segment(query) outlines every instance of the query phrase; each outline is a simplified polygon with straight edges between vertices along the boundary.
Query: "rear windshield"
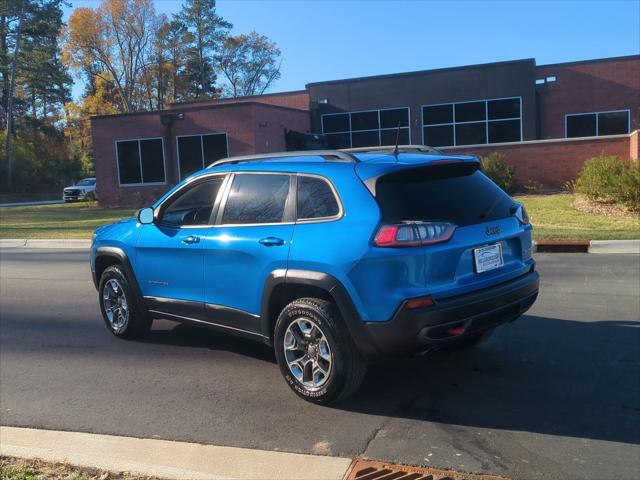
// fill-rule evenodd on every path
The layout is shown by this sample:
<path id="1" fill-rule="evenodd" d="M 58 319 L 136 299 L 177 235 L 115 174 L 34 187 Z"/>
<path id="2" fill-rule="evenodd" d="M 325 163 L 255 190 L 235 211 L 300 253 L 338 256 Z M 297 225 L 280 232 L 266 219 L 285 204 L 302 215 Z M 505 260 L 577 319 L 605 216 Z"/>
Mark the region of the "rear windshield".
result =
<path id="1" fill-rule="evenodd" d="M 376 199 L 381 209 L 384 222 L 415 221 L 447 221 L 462 226 L 485 222 L 507 217 L 511 215 L 511 208 L 514 203 L 511 198 L 479 170 L 475 164 L 430 166 L 400 171 L 381 177 L 376 184 Z"/>

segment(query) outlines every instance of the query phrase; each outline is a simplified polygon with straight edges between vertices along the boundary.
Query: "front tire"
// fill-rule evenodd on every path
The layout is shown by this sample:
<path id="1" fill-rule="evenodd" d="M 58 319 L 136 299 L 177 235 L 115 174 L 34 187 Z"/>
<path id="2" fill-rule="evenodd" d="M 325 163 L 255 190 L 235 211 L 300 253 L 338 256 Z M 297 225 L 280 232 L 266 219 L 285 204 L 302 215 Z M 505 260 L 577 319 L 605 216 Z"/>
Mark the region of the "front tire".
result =
<path id="1" fill-rule="evenodd" d="M 308 401 L 319 404 L 327 404 L 344 399 L 353 394 L 360 387 L 366 372 L 366 366 L 356 350 L 334 304 L 325 300 L 314 298 L 301 298 L 290 303 L 280 313 L 275 327 L 274 340 L 276 357 L 282 374 L 289 387 L 299 396 Z"/>
<path id="2" fill-rule="evenodd" d="M 139 339 L 148 333 L 153 321 L 141 306 L 137 303 L 129 282 L 122 268 L 118 265 L 109 266 L 103 273 L 99 285 L 99 298 L 102 315 L 106 325 L 110 332 L 117 337 L 127 339 Z"/>

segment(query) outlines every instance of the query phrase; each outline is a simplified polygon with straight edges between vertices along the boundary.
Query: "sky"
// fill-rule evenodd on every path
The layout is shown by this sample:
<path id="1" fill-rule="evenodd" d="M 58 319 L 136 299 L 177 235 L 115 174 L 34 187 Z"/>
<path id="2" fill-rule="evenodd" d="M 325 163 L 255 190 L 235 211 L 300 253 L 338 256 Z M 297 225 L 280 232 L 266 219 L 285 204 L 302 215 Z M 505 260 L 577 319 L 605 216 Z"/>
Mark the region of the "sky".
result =
<path id="1" fill-rule="evenodd" d="M 510 1 L 342 0 L 217 0 L 217 13 L 235 25 L 232 34 L 247 33 L 254 30 L 276 42 L 282 51 L 281 79 L 271 88 L 271 92 L 303 89 L 307 83 L 328 80 L 529 58 L 535 58 L 538 65 L 634 54 L 640 54 L 640 0 L 524 1 Z M 156 11 L 170 15 L 180 10 L 180 0 L 154 0 Z M 96 8 L 100 0 L 69 0 L 72 6 L 65 8 L 65 20 L 74 9 L 80 6 Z M 76 85 L 73 96 L 80 95 L 81 85 Z"/>

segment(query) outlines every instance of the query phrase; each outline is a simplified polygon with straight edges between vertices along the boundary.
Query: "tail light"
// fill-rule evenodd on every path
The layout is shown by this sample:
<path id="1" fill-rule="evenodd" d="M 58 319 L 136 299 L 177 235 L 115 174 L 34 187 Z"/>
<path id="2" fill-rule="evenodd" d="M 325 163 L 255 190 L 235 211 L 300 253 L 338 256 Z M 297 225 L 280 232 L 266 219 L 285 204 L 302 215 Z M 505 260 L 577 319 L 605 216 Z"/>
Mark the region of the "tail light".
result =
<path id="1" fill-rule="evenodd" d="M 427 245 L 445 242 L 451 238 L 455 230 L 456 225 L 446 222 L 408 222 L 404 223 L 382 225 L 375 236 L 374 245 L 380 247 L 405 247 Z"/>
<path id="2" fill-rule="evenodd" d="M 520 204 L 519 204 L 514 214 L 521 224 L 525 225 L 530 224 L 530 220 L 528 214 L 524 205 Z"/>

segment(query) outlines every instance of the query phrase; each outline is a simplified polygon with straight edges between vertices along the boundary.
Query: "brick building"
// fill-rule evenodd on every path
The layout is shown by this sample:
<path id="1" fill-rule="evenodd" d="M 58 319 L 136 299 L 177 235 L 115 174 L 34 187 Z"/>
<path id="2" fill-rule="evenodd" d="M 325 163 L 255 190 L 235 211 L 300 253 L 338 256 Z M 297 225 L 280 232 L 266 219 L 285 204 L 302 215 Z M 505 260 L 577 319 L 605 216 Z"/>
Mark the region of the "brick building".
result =
<path id="1" fill-rule="evenodd" d="M 92 125 L 98 194 L 104 204 L 139 203 L 157 196 L 181 179 L 217 159 L 227 156 L 283 150 L 292 146 L 285 131 L 320 134 L 321 142 L 331 148 L 341 148 L 393 144 L 399 134 L 400 143 L 428 144 L 447 151 L 482 155 L 494 151 L 502 152 L 515 167 L 519 180 L 532 179 L 550 186 L 561 186 L 577 174 L 586 158 L 602 154 L 638 158 L 640 119 L 640 56 L 632 56 L 539 66 L 532 59 L 313 83 L 308 84 L 306 90 L 249 97 L 177 104 L 164 111 L 93 117 Z"/>

